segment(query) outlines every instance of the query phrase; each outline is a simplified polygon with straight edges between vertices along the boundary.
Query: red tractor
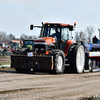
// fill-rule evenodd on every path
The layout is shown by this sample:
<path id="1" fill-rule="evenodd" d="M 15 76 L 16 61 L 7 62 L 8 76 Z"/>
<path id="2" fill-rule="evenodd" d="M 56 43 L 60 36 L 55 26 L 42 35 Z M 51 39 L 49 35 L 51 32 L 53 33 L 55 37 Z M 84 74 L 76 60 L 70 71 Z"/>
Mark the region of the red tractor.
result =
<path id="1" fill-rule="evenodd" d="M 29 53 L 28 51 L 27 55 L 11 55 L 11 67 L 16 69 L 15 70 L 18 72 L 29 72 L 31 68 L 32 69 L 35 71 L 48 71 L 56 73 L 73 72 L 82 73 L 84 71 L 85 61 L 85 57 L 84 46 L 82 45 L 77 44 L 75 40 L 74 42 L 72 39 L 72 31 L 73 31 L 76 24 L 72 25 L 59 23 L 42 23 L 42 26 L 35 26 L 31 25 L 30 27 L 31 31 L 34 27 L 42 28 L 41 29 L 40 37 L 34 41 L 34 52 Z M 88 67 L 87 69 L 89 69 Z"/>

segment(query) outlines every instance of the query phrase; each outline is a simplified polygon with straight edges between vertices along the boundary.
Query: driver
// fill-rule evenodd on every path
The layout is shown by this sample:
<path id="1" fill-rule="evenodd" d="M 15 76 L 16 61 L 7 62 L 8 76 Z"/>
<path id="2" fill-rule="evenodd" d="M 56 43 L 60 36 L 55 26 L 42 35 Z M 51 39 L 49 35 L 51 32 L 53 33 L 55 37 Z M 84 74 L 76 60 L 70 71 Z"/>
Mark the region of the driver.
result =
<path id="1" fill-rule="evenodd" d="M 60 39 L 60 30 L 57 28 L 55 33 L 52 34 L 52 37 L 56 37 L 59 41 Z"/>

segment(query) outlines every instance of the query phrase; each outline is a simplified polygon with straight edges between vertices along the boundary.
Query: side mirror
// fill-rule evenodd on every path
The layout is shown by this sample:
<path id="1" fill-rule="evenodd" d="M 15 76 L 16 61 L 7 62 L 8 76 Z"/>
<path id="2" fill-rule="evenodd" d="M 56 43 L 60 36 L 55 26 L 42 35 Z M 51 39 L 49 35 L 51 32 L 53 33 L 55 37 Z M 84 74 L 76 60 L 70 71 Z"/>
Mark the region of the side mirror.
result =
<path id="1" fill-rule="evenodd" d="M 30 26 L 30 30 L 33 30 L 33 27 L 35 26 L 31 25 Z"/>

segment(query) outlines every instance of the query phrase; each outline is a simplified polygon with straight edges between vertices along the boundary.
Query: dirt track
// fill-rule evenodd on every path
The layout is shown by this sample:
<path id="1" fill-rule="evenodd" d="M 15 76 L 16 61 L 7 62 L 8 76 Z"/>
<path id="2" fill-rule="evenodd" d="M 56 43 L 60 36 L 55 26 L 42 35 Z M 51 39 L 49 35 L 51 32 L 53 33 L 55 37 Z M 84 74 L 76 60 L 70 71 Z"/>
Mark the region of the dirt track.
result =
<path id="1" fill-rule="evenodd" d="M 5 98 L 7 94 L 7 99 L 8 100 L 78 100 L 76 99 L 80 100 L 83 97 L 89 97 L 93 96 L 95 97 L 98 93 L 100 96 L 100 72 L 92 73 L 74 74 L 70 74 L 54 75 L 50 75 L 47 73 L 35 73 L 35 75 L 32 71 L 28 74 L 19 74 L 14 71 L 14 69 L 10 69 L 4 68 L 6 69 L 0 69 L 0 92 L 1 96 L 4 96 Z"/>
<path id="2" fill-rule="evenodd" d="M 0 64 L 5 63 L 11 63 L 10 56 L 6 57 L 2 57 L 2 59 L 0 56 Z"/>
<path id="3" fill-rule="evenodd" d="M 45 73 L 35 73 L 32 71 L 28 74 L 20 74 L 16 73 L 14 69 L 8 68 L 2 68 L 4 69 L 0 69 L 0 100 L 5 100 L 6 97 L 6 100 L 79 100 L 84 97 L 96 97 L 96 96 L 100 98 L 100 72 L 91 73 L 75 74 L 68 74 L 56 75 Z M 88 99 L 89 100 L 94 100 L 92 99 Z M 86 99 L 84 99 L 84 100 L 88 100 Z"/>

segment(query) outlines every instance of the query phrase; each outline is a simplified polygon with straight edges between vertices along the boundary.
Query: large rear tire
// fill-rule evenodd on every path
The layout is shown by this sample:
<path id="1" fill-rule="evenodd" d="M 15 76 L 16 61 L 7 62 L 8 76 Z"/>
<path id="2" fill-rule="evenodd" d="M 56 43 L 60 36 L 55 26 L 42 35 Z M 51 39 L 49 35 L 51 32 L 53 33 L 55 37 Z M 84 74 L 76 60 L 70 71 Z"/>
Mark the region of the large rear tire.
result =
<path id="1" fill-rule="evenodd" d="M 71 65 L 72 72 L 81 73 L 83 73 L 84 69 L 85 61 L 85 56 L 84 47 L 81 45 L 77 45 L 73 48 L 72 53 L 72 57 L 70 65 Z"/>

